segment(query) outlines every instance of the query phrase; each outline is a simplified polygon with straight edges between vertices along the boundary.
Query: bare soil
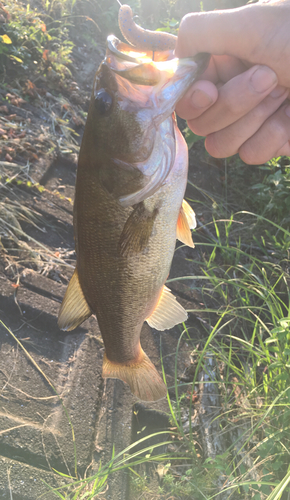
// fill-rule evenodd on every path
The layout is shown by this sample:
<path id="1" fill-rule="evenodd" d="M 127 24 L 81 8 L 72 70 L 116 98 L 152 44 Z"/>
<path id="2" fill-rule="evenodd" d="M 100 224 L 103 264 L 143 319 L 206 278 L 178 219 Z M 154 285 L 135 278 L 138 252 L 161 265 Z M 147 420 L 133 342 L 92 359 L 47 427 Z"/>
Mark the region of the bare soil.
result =
<path id="1" fill-rule="evenodd" d="M 27 218 L 20 218 L 21 231 L 12 237 L 12 227 L 1 223 L 0 301 L 0 499 L 30 500 L 55 498 L 46 485 L 53 487 L 62 486 L 67 480 L 54 471 L 75 476 L 76 466 L 78 477 L 82 478 L 96 471 L 101 460 L 103 464 L 111 458 L 113 444 L 117 453 L 144 434 L 144 421 L 149 433 L 168 426 L 169 409 L 166 399 L 150 405 L 138 404 L 125 384 L 118 380 L 103 381 L 101 375 L 103 344 L 96 318 L 91 318 L 72 333 L 67 334 L 59 330 L 57 324 L 58 309 L 75 264 L 72 218 L 72 211 L 78 151 L 83 131 L 94 73 L 103 57 L 102 51 L 94 52 L 79 47 L 74 54 L 74 80 L 64 86 L 44 78 L 39 78 L 28 95 L 22 89 L 0 87 L 0 166 L 1 172 L 0 201 L 7 207 L 9 203 L 27 208 Z M 219 163 L 205 157 L 201 144 L 197 143 L 191 152 L 189 178 L 199 189 L 189 186 L 187 195 L 193 200 L 200 221 L 206 222 L 210 215 L 203 206 L 204 196 L 199 188 L 221 194 L 223 188 Z M 145 351 L 160 371 L 160 346 L 170 395 L 174 401 L 174 375 L 176 346 L 182 330 L 179 326 L 167 332 L 158 332 L 145 327 L 141 340 Z M 193 278 L 185 282 L 173 282 L 170 286 L 187 309 L 200 309 L 199 315 L 190 314 L 188 323 L 190 336 L 196 340 L 203 337 L 202 312 L 206 305 L 196 290 L 198 282 Z M 170 277 L 200 275 L 199 263 L 202 259 L 202 246 L 194 250 L 180 246 L 175 253 Z M 130 482 L 125 472 L 110 476 L 108 491 L 99 498 L 126 500 L 130 499 Z M 178 358 L 178 377 L 190 366 L 190 346 L 188 339 L 181 342 Z M 158 485 L 158 476 L 153 471 L 152 477 Z M 42 374 L 32 362 L 30 355 L 41 369 Z M 47 378 L 57 391 L 57 397 Z M 25 350 L 16 342 L 18 338 Z"/>

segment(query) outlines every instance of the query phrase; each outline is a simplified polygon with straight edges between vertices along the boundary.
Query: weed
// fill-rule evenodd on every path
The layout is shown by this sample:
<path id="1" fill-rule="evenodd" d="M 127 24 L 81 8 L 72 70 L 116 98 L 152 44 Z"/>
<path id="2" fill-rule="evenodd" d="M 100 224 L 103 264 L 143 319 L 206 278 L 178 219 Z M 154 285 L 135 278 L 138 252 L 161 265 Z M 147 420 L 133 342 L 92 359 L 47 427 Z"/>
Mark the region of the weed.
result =
<path id="1" fill-rule="evenodd" d="M 279 157 L 268 162 L 267 165 L 260 167 L 260 170 L 265 174 L 262 182 L 251 186 L 251 189 L 256 191 L 257 203 L 260 208 L 259 213 L 264 216 L 271 216 L 272 221 L 277 221 L 282 227 L 289 227 L 289 223 L 290 219 L 288 215 L 290 207 L 290 201 L 289 197 L 290 189 L 290 165 L 286 162 L 286 158 Z"/>
<path id="2" fill-rule="evenodd" d="M 26 75 L 30 70 L 44 74 L 47 71 L 57 71 L 61 78 L 69 73 L 67 66 L 71 62 L 70 57 L 73 45 L 68 39 L 68 22 L 56 22 L 41 13 L 36 9 L 31 9 L 29 4 L 25 5 L 24 3 L 9 1 L 6 7 L 7 11 L 7 18 L 3 28 L 5 32 L 2 36 L 2 42 L 0 45 L 0 63 L 3 73 L 13 71 L 13 66 L 19 73 L 19 65 Z"/>
<path id="3" fill-rule="evenodd" d="M 147 445 L 148 436 L 129 446 L 116 455 L 113 448 L 111 459 L 106 464 L 98 463 L 98 472 L 90 477 L 78 478 L 76 451 L 74 477 L 60 474 L 68 483 L 57 489 L 47 486 L 55 498 L 94 499 L 106 490 L 109 476 L 119 471 L 134 470 L 134 466 L 148 462 L 161 464 L 159 486 L 152 492 L 146 476 L 135 473 L 135 490 L 148 498 L 205 499 L 210 500 L 220 494 L 225 498 L 262 499 L 277 500 L 284 493 L 289 495 L 290 405 L 290 344 L 289 207 L 290 166 L 288 158 L 278 158 L 252 172 L 235 157 L 229 164 L 225 164 L 225 195 L 223 199 L 214 199 L 210 193 L 202 192 L 210 201 L 213 218 L 205 241 L 195 243 L 198 250 L 202 249 L 199 263 L 192 261 L 193 270 L 199 266 L 200 275 L 182 277 L 184 282 L 194 279 L 201 284 L 198 291 L 207 310 L 202 312 L 209 317 L 203 322 L 203 332 L 198 339 L 192 337 L 190 328 L 183 330 L 177 347 L 175 363 L 174 397 L 167 397 L 172 424 L 175 428 L 166 444 L 171 446 L 170 452 L 153 456 L 151 451 L 160 445 Z M 82 15 L 81 7 L 73 0 L 62 3 L 46 0 L 40 10 L 9 0 L 7 4 L 7 14 L 0 40 L 0 63 L 4 69 L 8 62 L 11 67 L 20 67 L 26 72 L 33 67 L 38 68 L 39 73 L 49 75 L 53 70 L 61 77 L 67 75 L 73 45 L 69 40 L 69 14 Z M 194 420 L 205 384 L 207 374 L 207 388 L 214 386 L 221 403 L 212 420 L 217 430 L 214 437 L 225 445 L 220 453 L 209 453 L 205 451 L 202 425 Z M 0 231 L 2 238 L 12 237 L 17 244 L 22 245 L 26 236 L 21 226 L 22 220 L 39 226 L 38 214 L 26 209 L 11 198 L 0 203 Z M 187 339 L 195 369 L 190 382 L 180 381 L 178 370 L 178 351 L 183 338 Z M 92 18 L 98 10 L 98 18 L 107 32 L 116 24 L 118 4 L 102 1 L 94 5 L 90 4 Z M 175 30 L 173 1 L 166 8 L 165 30 Z M 42 246 L 41 259 L 54 259 L 54 255 Z M 210 378 L 209 358 L 215 361 L 215 378 Z M 200 139 L 187 130 L 187 142 L 192 144 Z M 20 176 L 16 180 L 30 188 L 29 180 Z M 242 198 L 237 198 L 236 193 L 241 191 L 242 180 L 245 187 Z M 200 315 L 200 309 L 190 309 L 191 314 Z M 4 190 L 10 183 L 6 177 L 2 184 Z M 245 213 L 246 209 L 256 210 L 257 214 Z M 73 428 L 69 420 L 72 431 L 72 439 L 75 446 Z M 134 447 L 141 444 L 141 448 L 134 452 Z M 245 211 L 233 215 L 236 209 Z M 85 33 L 89 43 L 90 34 Z"/>

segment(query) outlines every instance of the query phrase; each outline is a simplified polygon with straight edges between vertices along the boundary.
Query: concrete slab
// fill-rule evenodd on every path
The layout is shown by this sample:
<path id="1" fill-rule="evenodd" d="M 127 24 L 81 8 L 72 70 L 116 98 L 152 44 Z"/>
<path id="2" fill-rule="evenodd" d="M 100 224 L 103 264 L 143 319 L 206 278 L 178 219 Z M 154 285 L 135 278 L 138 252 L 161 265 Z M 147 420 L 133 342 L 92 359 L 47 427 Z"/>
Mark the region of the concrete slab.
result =
<path id="1" fill-rule="evenodd" d="M 25 272 L 21 279 L 15 300 L 15 289 L 5 275 L 0 275 L 0 305 L 1 319 L 13 332 L 58 392 L 59 399 L 45 378 L 5 328 L 0 324 L 0 458 L 17 464 L 21 473 L 13 479 L 12 491 L 16 498 L 26 477 L 26 469 L 21 469 L 22 465 L 37 471 L 40 476 L 45 472 L 51 484 L 56 484 L 51 479 L 52 469 L 75 476 L 75 457 L 72 431 L 67 414 L 72 422 L 75 440 L 77 471 L 80 478 L 97 471 L 100 463 L 105 464 L 111 459 L 113 446 L 116 454 L 122 452 L 132 441 L 132 409 L 137 400 L 132 396 L 128 387 L 119 380 L 108 380 L 104 382 L 101 377 L 103 346 L 97 322 L 93 317 L 72 333 L 61 332 L 57 326 L 57 316 L 61 298 L 67 286 L 32 272 Z M 179 327 L 167 332 L 158 332 L 146 327 L 142 333 L 141 342 L 144 349 L 160 371 L 160 344 L 162 349 L 164 365 L 169 386 L 173 384 L 176 346 L 180 333 Z M 128 500 L 128 477 L 126 471 L 111 475 L 106 499 Z M 179 355 L 179 371 L 183 371 L 188 359 L 188 346 L 183 341 Z M 145 406 L 168 412 L 168 405 L 165 399 Z M 8 480 L 5 473 L 0 483 L 0 497 L 6 498 Z M 39 494 L 33 489 L 29 500 L 36 500 Z"/>
<path id="2" fill-rule="evenodd" d="M 75 471 L 75 459 L 71 425 L 68 420 L 68 414 L 73 428 L 77 453 L 77 463 L 78 473 L 82 476 L 91 461 L 92 447 L 98 403 L 102 392 L 101 370 L 102 354 L 99 341 L 89 334 L 89 321 L 86 328 L 79 328 L 75 333 L 63 335 L 57 327 L 56 316 L 59 306 L 57 302 L 35 293 L 21 285 L 17 299 L 23 313 L 22 317 L 14 301 L 13 292 L 8 296 L 10 282 L 1 289 L 2 295 L 0 304 L 2 321 L 11 329 L 45 375 L 39 372 L 26 354 L 1 324 L 0 329 L 0 456 L 26 463 L 34 467 L 45 470 L 55 469 L 64 473 L 74 475 Z M 60 285 L 49 279 L 50 289 L 54 288 L 54 294 L 58 296 Z M 60 397 L 57 397 L 47 378 L 56 389 Z M 47 305 L 50 314 L 42 312 Z M 94 329 L 98 329 L 96 321 Z"/>
<path id="3" fill-rule="evenodd" d="M 121 453 L 136 437 L 132 431 L 132 411 L 137 400 L 131 394 L 128 387 L 119 380 L 103 380 L 101 376 L 103 351 L 103 344 L 97 321 L 92 317 L 73 332 L 66 334 L 57 328 L 58 310 L 73 269 L 66 266 L 44 276 L 29 269 L 21 269 L 19 286 L 15 287 L 15 280 L 12 273 L 0 272 L 0 318 L 13 332 L 58 392 L 59 399 L 43 375 L 4 327 L 0 324 L 0 459 L 4 469 L 0 471 L 0 498 L 11 500 L 6 465 L 13 464 L 11 471 L 17 471 L 10 482 L 13 500 L 37 500 L 44 490 L 38 479 L 43 478 L 53 487 L 59 485 L 60 478 L 51 469 L 74 476 L 76 465 L 78 477 L 83 478 L 97 472 L 100 463 L 105 464 L 111 459 L 113 447 L 116 454 Z M 30 199 L 30 206 L 40 212 L 49 225 L 44 233 L 31 226 L 27 226 L 26 231 L 55 252 L 59 249 L 73 253 L 72 207 L 69 201 L 45 192 Z M 143 348 L 157 368 L 161 373 L 160 348 L 162 353 L 164 367 L 170 396 L 174 399 L 175 355 L 177 343 L 183 328 L 181 324 L 170 331 L 160 332 L 145 327 L 140 338 Z M 199 271 L 195 259 L 199 260 L 198 250 L 180 248 L 176 251 L 170 278 L 181 276 L 195 276 Z M 109 476 L 109 488 L 103 499 L 129 500 L 130 488 L 127 472 L 122 471 Z M 201 298 L 195 290 L 195 281 L 192 277 L 185 288 L 182 283 L 172 282 L 170 286 L 184 306 L 191 309 L 201 306 Z M 189 363 L 189 351 L 188 338 L 183 336 L 177 361 L 178 375 L 182 374 Z M 53 182 L 61 180 L 67 165 L 60 172 L 58 164 L 53 164 L 43 182 L 49 188 L 54 188 Z M 146 405 L 143 413 L 147 419 L 146 409 L 169 413 L 168 403 L 165 399 L 158 402 Z M 192 315 L 188 323 L 190 336 L 200 336 L 200 322 Z M 75 171 L 71 171 L 71 190 Z M 25 498 L 23 491 L 28 492 Z"/>
<path id="4" fill-rule="evenodd" d="M 44 471 L 38 468 L 13 460 L 4 457 L 0 457 L 0 500 L 7 500 L 32 500 L 41 498 L 44 500 L 52 500 L 52 492 L 47 488 L 46 483 L 55 488 L 63 486 L 65 484 L 65 480 L 53 473 Z"/>

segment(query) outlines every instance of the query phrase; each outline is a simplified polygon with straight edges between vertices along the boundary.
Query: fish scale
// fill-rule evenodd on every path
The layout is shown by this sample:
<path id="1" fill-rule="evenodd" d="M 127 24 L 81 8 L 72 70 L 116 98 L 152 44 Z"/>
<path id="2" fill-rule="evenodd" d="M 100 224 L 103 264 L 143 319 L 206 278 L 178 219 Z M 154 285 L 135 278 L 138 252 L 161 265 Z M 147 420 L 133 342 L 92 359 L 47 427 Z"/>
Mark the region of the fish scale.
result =
<path id="1" fill-rule="evenodd" d="M 174 253 L 176 238 L 193 247 L 191 231 L 195 224 L 194 212 L 183 199 L 187 181 L 187 146 L 177 126 L 173 111 L 176 103 L 205 66 L 208 58 L 198 56 L 196 60 L 171 61 L 148 62 L 148 54 L 133 57 L 134 50 L 110 36 L 106 57 L 96 75 L 85 129 L 79 156 L 74 207 L 74 223 L 77 258 L 76 270 L 68 287 L 60 309 L 58 324 L 63 330 L 72 330 L 92 314 L 96 314 L 105 347 L 102 377 L 118 378 L 129 384 L 132 393 L 142 400 L 156 400 L 166 395 L 166 388 L 160 376 L 140 345 L 140 335 L 145 320 L 152 327 L 162 330 L 186 320 L 187 313 L 165 286 Z"/>

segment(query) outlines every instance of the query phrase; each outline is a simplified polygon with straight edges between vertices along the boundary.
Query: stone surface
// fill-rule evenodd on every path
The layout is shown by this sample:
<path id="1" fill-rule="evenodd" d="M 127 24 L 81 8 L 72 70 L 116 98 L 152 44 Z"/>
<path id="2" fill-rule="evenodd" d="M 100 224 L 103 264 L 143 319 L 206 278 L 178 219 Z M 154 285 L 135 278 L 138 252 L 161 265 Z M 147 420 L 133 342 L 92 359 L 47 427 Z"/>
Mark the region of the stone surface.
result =
<path id="1" fill-rule="evenodd" d="M 33 478 L 32 484 L 29 477 L 42 477 L 42 473 L 46 474 L 50 485 L 58 484 L 59 478 L 52 473 L 52 469 L 74 476 L 75 472 L 75 458 L 71 424 L 74 430 L 78 476 L 83 478 L 88 468 L 92 473 L 96 471 L 101 460 L 103 465 L 111 459 L 113 446 L 117 455 L 131 443 L 132 409 L 136 399 L 131 394 L 128 387 L 119 380 L 108 380 L 104 382 L 101 376 L 103 346 L 97 322 L 93 317 L 88 320 L 74 332 L 65 334 L 57 328 L 57 316 L 60 300 L 67 286 L 33 272 L 25 271 L 19 286 L 16 290 L 4 274 L 0 276 L 0 305 L 1 319 L 21 343 L 26 353 L 1 323 L 0 328 L 0 456 L 4 464 L 14 463 L 11 470 L 19 470 L 20 474 L 14 476 L 11 488 L 15 497 L 24 489 L 31 492 L 27 498 L 31 500 L 37 499 L 39 494 Z M 153 331 L 147 326 L 142 333 L 141 341 L 144 349 L 160 371 L 160 345 L 170 394 L 174 397 L 174 374 L 176 345 L 181 331 L 180 327 L 164 332 Z M 106 498 L 128 500 L 128 488 L 126 471 L 110 476 Z M 188 346 L 183 341 L 181 351 L 178 356 L 178 371 L 182 372 L 188 360 Z M 10 499 L 7 474 L 3 472 L 0 483 L 0 498 Z M 168 412 L 167 400 L 163 400 L 145 406 Z M 57 397 L 47 378 L 57 391 Z M 32 364 L 30 355 L 39 368 Z"/>
<path id="2" fill-rule="evenodd" d="M 0 500 L 33 500 L 54 498 L 45 483 L 54 488 L 64 485 L 66 480 L 54 471 L 80 478 L 88 477 L 111 460 L 113 449 L 118 461 L 122 459 L 124 450 L 133 442 L 159 428 L 168 426 L 169 405 L 166 399 L 141 406 L 131 394 L 128 387 L 119 380 L 102 380 L 101 373 L 104 348 L 97 322 L 93 316 L 72 333 L 61 332 L 57 325 L 58 310 L 75 263 L 71 201 L 76 167 L 74 163 L 53 160 L 34 167 L 32 174 L 47 189 L 42 193 L 23 190 L 19 192 L 19 200 L 40 214 L 36 226 L 24 223 L 23 228 L 32 240 L 26 242 L 33 249 L 39 249 L 33 239 L 44 245 L 41 270 L 43 274 L 25 268 L 25 263 L 18 267 L 3 254 L 0 263 L 0 332 Z M 191 312 L 177 354 L 176 350 L 183 328 L 181 324 L 169 331 L 158 332 L 145 326 L 141 338 L 142 347 L 161 373 L 161 355 L 170 397 L 176 399 L 174 378 L 181 376 L 190 364 L 190 338 L 200 339 L 205 335 L 201 325 L 204 302 L 197 289 L 201 283 L 195 277 L 200 274 L 198 262 L 201 258 L 201 246 L 190 249 L 178 244 L 169 279 L 169 285 L 180 301 Z M 109 475 L 108 488 L 102 499 L 132 500 L 128 473 L 124 470 Z M 190 178 L 198 179 L 200 174 L 205 189 L 205 164 L 191 170 Z M 158 477 L 153 466 L 151 473 L 153 483 L 158 485 Z M 65 256 L 66 266 L 57 266 L 59 256 Z M 196 193 L 191 185 L 188 195 L 195 197 Z M 158 424 L 156 428 L 150 424 L 152 416 Z M 188 388 L 179 384 L 179 394 Z M 211 178 L 216 169 L 210 167 Z M 177 281 L 180 276 L 191 278 Z M 53 189 L 63 194 L 52 194 Z M 4 325 L 15 335 L 15 339 Z"/>

